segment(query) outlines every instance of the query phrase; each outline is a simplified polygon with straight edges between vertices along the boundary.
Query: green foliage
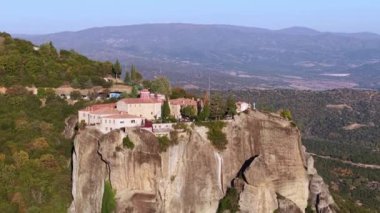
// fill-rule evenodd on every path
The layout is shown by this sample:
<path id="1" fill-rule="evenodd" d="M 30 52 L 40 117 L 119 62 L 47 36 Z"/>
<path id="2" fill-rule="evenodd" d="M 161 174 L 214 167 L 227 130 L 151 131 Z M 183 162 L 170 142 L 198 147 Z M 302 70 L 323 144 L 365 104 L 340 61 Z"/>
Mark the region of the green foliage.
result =
<path id="1" fill-rule="evenodd" d="M 283 109 L 283 111 L 282 109 L 280 113 L 281 117 L 282 117 L 290 121 L 291 119 L 292 121 L 292 115 L 290 111 L 291 110 L 286 109 Z"/>
<path id="2" fill-rule="evenodd" d="M 104 186 L 104 191 L 102 201 L 102 205 L 101 212 L 104 213 L 111 213 L 115 212 L 116 206 L 116 201 L 115 197 L 116 191 L 112 189 L 112 185 L 111 185 L 110 181 L 105 181 Z"/>
<path id="3" fill-rule="evenodd" d="M 46 103 L 43 108 L 39 97 L 11 88 L 12 95 L 0 95 L 0 190 L 0 212 L 7 212 L 11 211 L 20 212 L 32 211 L 43 212 L 66 212 L 72 198 L 71 193 L 71 168 L 68 164 L 71 158 L 72 142 L 64 138 L 61 134 L 64 128 L 64 119 L 75 112 L 83 106 L 79 103 L 75 105 L 69 105 L 63 100 L 53 95 L 46 96 Z"/>
<path id="4" fill-rule="evenodd" d="M 199 112 L 197 118 L 198 121 L 207 121 L 209 119 L 210 113 L 210 107 L 208 103 L 206 103 L 204 107 L 199 111 L 197 112 Z"/>
<path id="5" fill-rule="evenodd" d="M 131 67 L 130 76 L 132 82 L 135 83 L 142 83 L 140 82 L 144 79 L 143 78 L 141 74 L 136 68 L 133 64 Z"/>
<path id="6" fill-rule="evenodd" d="M 124 82 L 127 84 L 130 84 L 131 82 L 131 77 L 130 72 L 127 71 L 124 78 Z"/>
<path id="7" fill-rule="evenodd" d="M 193 119 L 197 116 L 196 111 L 196 109 L 192 106 L 185 106 L 187 107 L 183 107 L 181 110 L 181 115 L 184 117 L 188 118 Z"/>
<path id="8" fill-rule="evenodd" d="M 8 87 L 17 84 L 25 86 L 35 85 L 37 87 L 56 87 L 60 86 L 66 82 L 73 82 L 73 86 L 84 87 L 90 82 L 94 85 L 104 86 L 107 84 L 102 77 L 111 73 L 113 64 L 97 62 L 91 60 L 73 51 L 60 50 L 59 54 L 51 42 L 40 46 L 38 51 L 33 49 L 34 45 L 30 42 L 23 40 L 7 37 L 5 42 L 2 43 L 0 54 L 0 85 Z"/>
<path id="9" fill-rule="evenodd" d="M 226 194 L 219 202 L 217 213 L 222 213 L 226 211 L 233 213 L 235 212 L 239 212 L 239 194 L 235 188 L 228 188 Z"/>
<path id="10" fill-rule="evenodd" d="M 168 100 L 165 100 L 162 106 L 161 113 L 161 117 L 164 122 L 168 120 L 170 116 L 170 108 Z"/>
<path id="11" fill-rule="evenodd" d="M 379 187 L 372 183 L 380 182 L 380 172 L 375 169 L 369 169 L 357 167 L 342 163 L 338 161 L 334 161 L 315 157 L 316 163 L 315 165 L 319 173 L 330 186 L 330 191 L 336 199 L 339 208 L 351 210 L 341 212 L 361 212 L 353 210 L 357 209 L 370 209 L 378 211 L 380 210 L 378 204 L 380 201 Z M 354 203 L 358 201 L 363 204 L 361 207 Z"/>
<path id="12" fill-rule="evenodd" d="M 210 107 L 210 118 L 215 119 L 220 119 L 224 117 L 226 111 L 226 107 L 222 97 L 218 94 L 215 94 L 211 96 Z"/>
<path id="13" fill-rule="evenodd" d="M 72 91 L 70 94 L 70 98 L 74 100 L 78 100 L 81 99 L 82 96 L 80 92 L 76 90 Z"/>
<path id="14" fill-rule="evenodd" d="M 233 116 L 237 114 L 236 101 L 235 99 L 230 96 L 227 98 L 226 105 L 226 110 L 225 114 L 229 116 Z"/>
<path id="15" fill-rule="evenodd" d="M 171 142 L 169 138 L 165 135 L 166 136 L 158 137 L 158 139 L 160 150 L 161 152 L 165 152 L 167 149 L 171 144 Z"/>
<path id="16" fill-rule="evenodd" d="M 222 131 L 225 126 L 225 123 L 222 121 L 212 121 L 208 122 L 201 122 L 197 124 L 200 125 L 207 127 L 209 129 L 207 133 L 208 138 L 211 142 L 214 147 L 219 150 L 223 150 L 225 149 L 228 142 L 226 136 L 226 134 Z"/>
<path id="17" fill-rule="evenodd" d="M 164 77 L 158 77 L 151 81 L 150 86 L 150 88 L 151 92 L 156 93 L 162 94 L 166 96 L 168 98 L 171 93 L 171 87 L 170 83 L 168 79 Z"/>
<path id="18" fill-rule="evenodd" d="M 191 98 L 195 97 L 193 95 L 188 93 L 182 88 L 178 87 L 174 87 L 171 92 L 172 92 L 170 96 L 171 99 L 184 98 Z"/>
<path id="19" fill-rule="evenodd" d="M 112 72 L 116 79 L 117 78 L 118 78 L 119 75 L 120 77 L 122 70 L 122 68 L 120 63 L 119 60 L 116 60 L 112 67 Z"/>
<path id="20" fill-rule="evenodd" d="M 133 150 L 134 146 L 135 146 L 133 142 L 130 140 L 128 136 L 127 135 L 124 139 L 123 137 L 123 146 L 129 149 Z"/>

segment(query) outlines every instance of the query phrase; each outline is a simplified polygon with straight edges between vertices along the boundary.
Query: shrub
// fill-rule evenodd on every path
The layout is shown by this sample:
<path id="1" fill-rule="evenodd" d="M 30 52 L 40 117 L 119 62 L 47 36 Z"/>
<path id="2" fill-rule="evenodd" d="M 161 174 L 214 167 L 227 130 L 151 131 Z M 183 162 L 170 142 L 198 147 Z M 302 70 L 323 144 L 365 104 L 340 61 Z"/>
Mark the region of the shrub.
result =
<path id="1" fill-rule="evenodd" d="M 80 92 L 76 90 L 71 92 L 70 93 L 70 98 L 74 100 L 78 100 L 81 99 L 82 96 Z"/>
<path id="2" fill-rule="evenodd" d="M 135 146 L 133 142 L 130 140 L 128 136 L 127 135 L 124 139 L 123 137 L 123 146 L 128 148 L 129 149 L 133 150 L 134 146 Z"/>
<path id="3" fill-rule="evenodd" d="M 112 185 L 111 185 L 110 181 L 105 181 L 104 187 L 104 191 L 102 201 L 102 207 L 101 212 L 104 213 L 113 213 L 116 207 L 116 201 L 115 197 L 116 191 L 112 189 Z"/>
<path id="4" fill-rule="evenodd" d="M 290 111 L 291 110 L 285 109 L 281 111 L 280 115 L 284 118 L 290 121 L 291 119 L 292 121 L 292 115 Z"/>
<path id="5" fill-rule="evenodd" d="M 208 122 L 201 122 L 197 124 L 200 125 L 207 127 L 209 129 L 207 133 L 208 138 L 211 142 L 213 146 L 219 150 L 221 150 L 225 149 L 228 142 L 225 133 L 224 134 L 222 130 L 225 126 L 225 123 L 221 121 L 212 121 Z"/>
<path id="6" fill-rule="evenodd" d="M 228 188 L 225 196 L 220 200 L 219 205 L 217 211 L 217 213 L 221 213 L 227 211 L 225 210 L 229 210 L 229 212 L 238 212 L 239 210 L 239 194 L 235 188 Z"/>
<path id="7" fill-rule="evenodd" d="M 158 137 L 158 139 L 160 150 L 161 152 L 165 152 L 167 149 L 171 144 L 171 142 L 169 138 L 165 135 L 165 136 Z"/>

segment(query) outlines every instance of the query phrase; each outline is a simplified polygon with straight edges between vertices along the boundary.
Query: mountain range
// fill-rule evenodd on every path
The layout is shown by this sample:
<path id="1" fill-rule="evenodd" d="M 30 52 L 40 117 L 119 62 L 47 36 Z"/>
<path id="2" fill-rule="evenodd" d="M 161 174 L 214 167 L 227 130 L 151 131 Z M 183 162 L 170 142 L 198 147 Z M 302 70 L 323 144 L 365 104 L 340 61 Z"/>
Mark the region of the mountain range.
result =
<path id="1" fill-rule="evenodd" d="M 136 65 L 146 77 L 151 78 L 160 75 L 167 75 L 173 83 L 189 88 L 207 88 L 210 77 L 212 88 L 217 89 L 277 88 L 289 88 L 318 90 L 323 89 L 342 88 L 357 88 L 380 89 L 380 35 L 372 33 L 342 33 L 320 32 L 309 28 L 295 27 L 278 30 L 271 30 L 259 28 L 224 25 L 166 24 L 144 24 L 136 25 L 92 28 L 74 32 L 64 32 L 42 35 L 15 35 L 18 37 L 27 39 L 39 44 L 51 41 L 59 48 L 72 49 L 93 59 L 113 61 L 119 59 L 125 66 Z"/>

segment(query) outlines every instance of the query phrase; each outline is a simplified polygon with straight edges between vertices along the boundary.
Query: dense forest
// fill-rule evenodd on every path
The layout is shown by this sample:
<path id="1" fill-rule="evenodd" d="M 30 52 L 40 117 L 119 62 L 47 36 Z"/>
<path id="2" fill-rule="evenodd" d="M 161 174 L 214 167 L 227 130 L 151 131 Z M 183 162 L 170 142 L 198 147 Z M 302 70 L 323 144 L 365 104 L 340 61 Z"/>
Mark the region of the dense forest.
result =
<path id="1" fill-rule="evenodd" d="M 13 87 L 4 95 L 0 95 L 0 208 L 0 212 L 66 212 L 71 199 L 71 180 L 70 176 L 71 170 L 71 157 L 72 141 L 65 139 L 62 135 L 65 118 L 74 113 L 83 106 L 83 102 L 79 102 L 75 105 L 68 105 L 66 101 L 54 95 L 47 96 L 44 105 L 37 96 L 30 94 L 22 87 Z"/>
<path id="2" fill-rule="evenodd" d="M 302 131 L 303 143 L 308 151 L 320 155 L 325 155 L 344 160 L 348 160 L 359 163 L 380 164 L 380 93 L 376 91 L 369 91 L 343 89 L 339 90 L 317 91 L 282 90 L 260 90 L 232 91 L 223 95 L 232 95 L 238 100 L 244 100 L 251 103 L 255 102 L 259 110 L 276 112 L 282 109 L 289 109 L 296 124 Z M 334 161 L 316 157 L 316 168 L 330 186 L 340 205 L 345 206 L 347 212 L 359 212 L 369 208 L 373 211 L 380 211 L 380 170 L 360 168 Z M 351 124 L 360 124 L 355 126 Z M 355 128 L 346 128 L 351 126 Z"/>
<path id="3" fill-rule="evenodd" d="M 8 33 L 0 33 L 0 86 L 4 86 L 8 87 L 14 85 L 18 85 L 42 87 L 57 87 L 67 83 L 74 87 L 80 88 L 91 87 L 97 85 L 106 87 L 110 85 L 102 78 L 108 74 L 112 74 L 112 63 L 108 62 L 98 62 L 90 60 L 72 50 L 68 51 L 64 50 L 57 51 L 51 42 L 37 46 L 28 41 L 12 38 Z"/>

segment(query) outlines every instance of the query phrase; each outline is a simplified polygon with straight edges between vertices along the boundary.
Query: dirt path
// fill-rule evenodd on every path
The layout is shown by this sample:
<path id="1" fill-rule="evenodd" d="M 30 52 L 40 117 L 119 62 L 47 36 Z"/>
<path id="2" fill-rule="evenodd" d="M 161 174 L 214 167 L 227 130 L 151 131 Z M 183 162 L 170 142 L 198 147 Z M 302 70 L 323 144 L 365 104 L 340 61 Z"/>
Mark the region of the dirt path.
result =
<path id="1" fill-rule="evenodd" d="M 355 163 L 355 162 L 344 160 L 338 158 L 334 158 L 330 156 L 328 156 L 318 155 L 313 153 L 309 153 L 310 155 L 321 158 L 326 159 L 342 162 L 342 163 L 363 168 L 378 169 L 380 169 L 380 165 L 372 164 Z"/>

